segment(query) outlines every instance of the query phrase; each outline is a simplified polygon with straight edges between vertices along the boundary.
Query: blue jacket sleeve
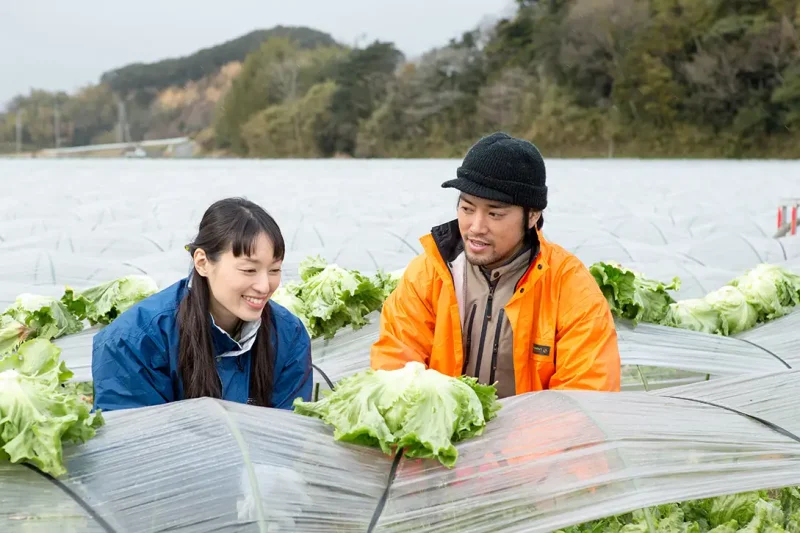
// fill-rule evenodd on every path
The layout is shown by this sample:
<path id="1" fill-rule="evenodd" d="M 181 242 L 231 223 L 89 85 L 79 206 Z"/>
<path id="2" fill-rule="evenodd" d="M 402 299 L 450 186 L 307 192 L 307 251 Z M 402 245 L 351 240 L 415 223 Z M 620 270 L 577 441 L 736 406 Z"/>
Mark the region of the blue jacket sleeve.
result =
<path id="1" fill-rule="evenodd" d="M 94 408 L 109 411 L 162 404 L 173 401 L 173 388 L 164 348 L 159 346 L 146 333 L 137 336 L 123 335 L 113 338 L 100 334 L 93 339 L 92 370 L 94 385 Z"/>
<path id="2" fill-rule="evenodd" d="M 305 401 L 310 401 L 313 387 L 313 376 L 311 362 L 311 355 L 310 338 L 305 328 L 298 320 L 298 331 L 290 346 L 287 347 L 288 355 L 285 360 L 285 365 L 281 368 L 276 368 L 275 382 L 272 405 L 275 408 L 291 410 L 293 401 L 300 396 Z"/>

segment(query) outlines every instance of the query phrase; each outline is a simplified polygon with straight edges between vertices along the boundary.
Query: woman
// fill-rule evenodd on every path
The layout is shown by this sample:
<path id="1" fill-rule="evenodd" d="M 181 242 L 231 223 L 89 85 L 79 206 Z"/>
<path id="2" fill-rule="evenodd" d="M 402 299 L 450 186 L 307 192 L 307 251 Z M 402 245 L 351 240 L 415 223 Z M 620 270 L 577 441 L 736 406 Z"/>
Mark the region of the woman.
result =
<path id="1" fill-rule="evenodd" d="M 106 411 L 161 404 L 189 398 L 208 397 L 291 410 L 294 398 L 310 400 L 312 384 L 310 338 L 301 321 L 284 308 L 269 300 L 281 282 L 281 267 L 285 249 L 283 237 L 275 221 L 258 205 L 243 199 L 225 199 L 212 204 L 203 216 L 196 239 L 187 248 L 193 257 L 193 269 L 188 277 L 133 306 L 93 338 L 92 369 L 95 389 L 94 407 Z"/>

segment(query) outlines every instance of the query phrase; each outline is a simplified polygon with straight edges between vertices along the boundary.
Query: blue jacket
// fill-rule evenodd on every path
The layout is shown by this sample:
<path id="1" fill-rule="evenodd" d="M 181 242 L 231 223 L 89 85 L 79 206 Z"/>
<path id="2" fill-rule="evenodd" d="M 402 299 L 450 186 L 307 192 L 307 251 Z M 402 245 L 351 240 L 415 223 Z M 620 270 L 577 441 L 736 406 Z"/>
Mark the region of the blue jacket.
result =
<path id="1" fill-rule="evenodd" d="M 183 279 L 158 293 L 137 303 L 96 334 L 93 340 L 92 367 L 94 386 L 94 408 L 108 411 L 161 404 L 183 399 L 183 386 L 178 370 L 178 349 L 179 339 L 177 319 L 178 306 L 186 292 L 187 279 Z M 308 402 L 311 398 L 312 376 L 310 338 L 301 321 L 282 306 L 270 301 L 272 321 L 272 340 L 275 347 L 275 371 L 271 407 L 291 410 L 294 398 L 301 397 Z M 249 392 L 251 353 L 247 351 L 237 356 L 217 357 L 217 368 L 222 382 L 222 399 L 246 404 Z M 218 328 L 212 326 L 212 341 L 215 355 L 237 350 L 238 344 Z"/>

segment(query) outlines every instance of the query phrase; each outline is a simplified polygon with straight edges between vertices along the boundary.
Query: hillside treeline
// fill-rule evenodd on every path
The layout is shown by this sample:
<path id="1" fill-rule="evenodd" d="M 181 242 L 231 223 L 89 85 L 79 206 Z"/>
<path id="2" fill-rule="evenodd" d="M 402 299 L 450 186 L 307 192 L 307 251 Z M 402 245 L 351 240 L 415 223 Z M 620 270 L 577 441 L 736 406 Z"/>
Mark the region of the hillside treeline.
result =
<path id="1" fill-rule="evenodd" d="M 179 87 L 165 85 L 148 103 L 142 96 L 146 88 L 126 88 L 125 97 L 150 110 L 148 117 L 128 116 L 132 135 L 146 136 L 157 126 L 164 130 L 187 133 L 195 135 L 207 152 L 252 157 L 419 157 L 460 156 L 477 137 L 500 129 L 532 140 L 549 156 L 718 157 L 797 157 L 797 127 L 800 120 L 800 57 L 798 53 L 799 3 L 795 0 L 519 0 L 515 16 L 467 33 L 415 59 L 405 58 L 391 42 L 374 42 L 354 49 L 317 37 L 313 42 L 300 40 L 290 34 L 272 35 L 244 57 L 223 81 L 219 71 Z M 79 110 L 70 139 L 75 143 L 93 139 L 119 115 L 113 103 L 118 91 L 105 82 L 74 96 L 33 94 L 26 98 L 59 100 L 64 110 Z M 0 129 L 0 139 L 10 143 L 14 112 L 23 107 L 30 113 L 26 141 L 38 146 L 52 146 L 52 121 L 44 106 L 25 107 L 21 99 L 13 103 Z M 216 87 L 216 101 L 195 116 L 179 105 L 161 117 L 153 105 L 165 91 L 186 91 L 190 84 Z M 160 85 L 145 76 L 151 89 Z"/>

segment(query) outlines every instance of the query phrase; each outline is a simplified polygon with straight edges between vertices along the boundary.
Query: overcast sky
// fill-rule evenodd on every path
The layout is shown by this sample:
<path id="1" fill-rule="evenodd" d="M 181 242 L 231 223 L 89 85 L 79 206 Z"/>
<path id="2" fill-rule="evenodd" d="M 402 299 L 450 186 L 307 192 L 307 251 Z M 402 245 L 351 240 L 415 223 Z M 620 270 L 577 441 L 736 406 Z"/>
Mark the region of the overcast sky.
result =
<path id="1" fill-rule="evenodd" d="M 496 17 L 513 12 L 513 0 L 234 0 L 140 0 L 129 2 L 106 0 L 0 0 L 0 109 L 16 94 L 26 93 L 32 88 L 72 91 L 84 85 L 97 82 L 102 72 L 134 62 L 149 62 L 165 58 L 190 54 L 198 49 L 220 43 L 256 29 L 266 29 L 276 25 L 304 25 L 327 32 L 341 42 L 352 45 L 360 39 L 367 41 L 377 39 L 393 41 L 407 55 L 413 57 L 474 27 L 486 16 Z"/>

